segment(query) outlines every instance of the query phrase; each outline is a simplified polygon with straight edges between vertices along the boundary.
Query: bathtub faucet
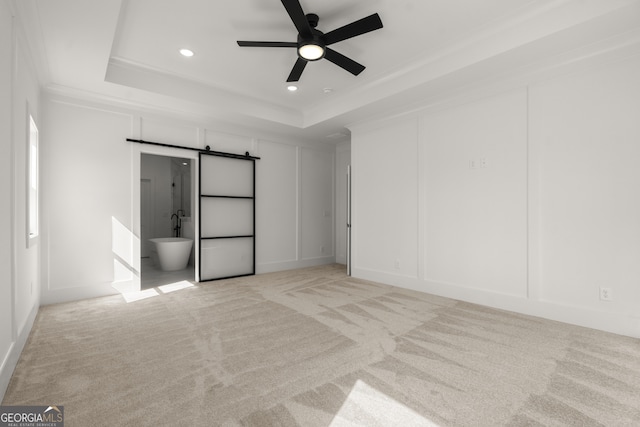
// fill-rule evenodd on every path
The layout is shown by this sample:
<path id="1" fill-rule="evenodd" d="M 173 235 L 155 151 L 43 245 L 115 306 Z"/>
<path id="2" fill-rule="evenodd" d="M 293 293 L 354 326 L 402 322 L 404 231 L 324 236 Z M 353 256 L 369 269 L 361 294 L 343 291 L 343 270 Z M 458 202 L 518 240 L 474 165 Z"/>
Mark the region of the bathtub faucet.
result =
<path id="1" fill-rule="evenodd" d="M 175 237 L 181 237 L 181 219 L 178 214 L 172 214 L 171 219 L 173 225 L 173 219 L 175 216 L 176 220 L 176 226 L 174 227 Z M 177 211 L 180 212 L 180 210 Z"/>

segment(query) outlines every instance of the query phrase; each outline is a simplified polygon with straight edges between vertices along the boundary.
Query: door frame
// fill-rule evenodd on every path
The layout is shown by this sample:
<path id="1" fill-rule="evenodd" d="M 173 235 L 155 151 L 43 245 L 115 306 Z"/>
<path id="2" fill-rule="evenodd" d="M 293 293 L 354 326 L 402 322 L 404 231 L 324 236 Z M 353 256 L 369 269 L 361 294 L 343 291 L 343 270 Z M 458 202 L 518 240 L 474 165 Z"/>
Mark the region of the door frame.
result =
<path id="1" fill-rule="evenodd" d="M 197 196 L 200 192 L 198 185 L 199 167 L 198 152 L 187 148 L 183 149 L 175 147 L 166 147 L 157 145 L 137 144 L 132 144 L 132 161 L 131 166 L 133 183 L 132 187 L 132 223 L 133 227 L 132 234 L 132 267 L 134 271 L 131 284 L 131 291 L 141 291 L 141 285 L 141 208 L 141 168 L 142 154 L 149 154 L 170 157 L 178 157 L 191 160 L 191 172 L 192 216 L 195 230 L 194 245 L 199 239 L 199 199 Z M 198 260 L 196 256 L 194 270 L 194 280 L 199 281 L 198 273 L 199 269 Z"/>
<path id="2" fill-rule="evenodd" d="M 140 213 L 141 217 L 140 224 L 140 238 L 141 240 L 140 244 L 141 258 L 149 256 L 150 250 L 150 242 L 145 242 L 142 240 L 143 236 L 143 224 L 147 223 L 147 227 L 151 226 L 151 229 L 155 229 L 154 217 L 142 218 L 145 211 L 148 213 L 152 210 L 155 203 L 155 199 L 153 196 L 153 189 L 155 182 L 153 179 L 147 178 L 141 178 L 140 183 Z M 144 187 L 146 187 L 146 191 L 142 191 Z M 146 186 L 142 186 L 144 182 Z M 148 195 L 148 199 L 144 197 Z M 146 203 L 148 206 L 144 207 Z"/>

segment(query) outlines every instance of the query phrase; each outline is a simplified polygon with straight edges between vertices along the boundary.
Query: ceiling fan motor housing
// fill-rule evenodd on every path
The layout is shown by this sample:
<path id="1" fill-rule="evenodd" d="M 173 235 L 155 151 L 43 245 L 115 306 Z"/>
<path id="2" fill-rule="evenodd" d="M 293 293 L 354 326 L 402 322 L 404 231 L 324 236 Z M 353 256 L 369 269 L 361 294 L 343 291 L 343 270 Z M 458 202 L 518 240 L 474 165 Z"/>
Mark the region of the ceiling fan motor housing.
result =
<path id="1" fill-rule="evenodd" d="M 313 13 L 310 13 L 305 15 L 308 22 L 311 28 L 313 29 L 317 27 L 319 21 L 319 17 L 318 15 Z"/>

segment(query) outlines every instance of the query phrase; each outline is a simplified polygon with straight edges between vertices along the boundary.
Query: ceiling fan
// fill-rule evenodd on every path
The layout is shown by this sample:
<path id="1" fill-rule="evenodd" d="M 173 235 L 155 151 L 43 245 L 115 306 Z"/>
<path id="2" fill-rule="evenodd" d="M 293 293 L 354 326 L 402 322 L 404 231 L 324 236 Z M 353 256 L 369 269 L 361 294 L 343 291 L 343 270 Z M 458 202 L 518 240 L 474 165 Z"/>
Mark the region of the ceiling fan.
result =
<path id="1" fill-rule="evenodd" d="M 316 29 L 319 19 L 318 15 L 310 13 L 305 15 L 300 4 L 299 0 L 281 0 L 292 21 L 298 32 L 297 42 L 247 41 L 236 41 L 240 47 L 276 47 L 297 48 L 298 58 L 286 82 L 295 82 L 299 80 L 304 69 L 309 61 L 315 61 L 324 58 L 335 64 L 356 76 L 364 70 L 364 66 L 328 47 L 329 45 L 379 29 L 383 27 L 382 21 L 377 13 L 371 15 L 331 31 L 326 34 Z"/>

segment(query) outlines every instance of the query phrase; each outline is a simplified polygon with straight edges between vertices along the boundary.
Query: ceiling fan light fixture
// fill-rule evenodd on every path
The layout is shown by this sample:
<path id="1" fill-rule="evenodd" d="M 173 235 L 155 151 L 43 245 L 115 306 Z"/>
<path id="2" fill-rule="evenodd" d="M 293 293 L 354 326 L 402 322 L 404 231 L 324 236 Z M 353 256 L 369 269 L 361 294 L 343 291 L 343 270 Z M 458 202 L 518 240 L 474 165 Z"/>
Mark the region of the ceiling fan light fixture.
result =
<path id="1" fill-rule="evenodd" d="M 304 59 L 309 61 L 313 61 L 318 60 L 324 57 L 325 53 L 325 48 L 322 46 L 314 42 L 306 42 L 300 45 L 298 49 L 298 53 L 300 57 Z"/>
<path id="2" fill-rule="evenodd" d="M 383 28 L 382 22 L 377 12 L 326 33 L 317 29 L 319 18 L 317 14 L 311 13 L 305 14 L 299 0 L 281 0 L 284 7 L 298 33 L 296 42 L 276 41 L 248 41 L 238 40 L 237 44 L 242 47 L 297 48 L 297 59 L 286 81 L 291 82 L 298 82 L 308 62 L 317 61 L 324 58 L 355 76 L 359 75 L 366 67 L 350 58 L 328 47 L 333 44 Z"/>

